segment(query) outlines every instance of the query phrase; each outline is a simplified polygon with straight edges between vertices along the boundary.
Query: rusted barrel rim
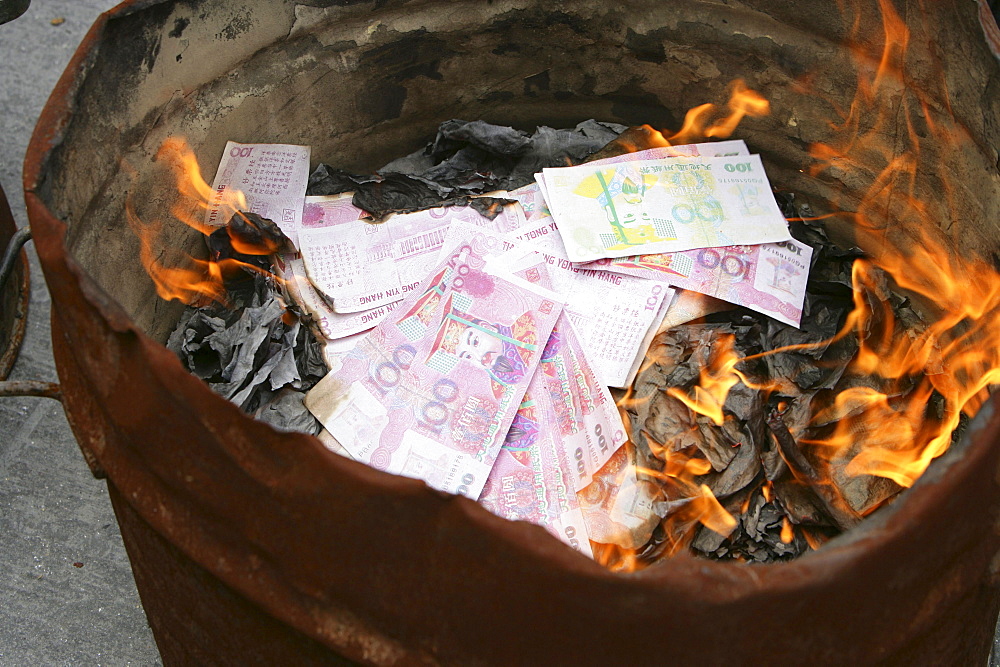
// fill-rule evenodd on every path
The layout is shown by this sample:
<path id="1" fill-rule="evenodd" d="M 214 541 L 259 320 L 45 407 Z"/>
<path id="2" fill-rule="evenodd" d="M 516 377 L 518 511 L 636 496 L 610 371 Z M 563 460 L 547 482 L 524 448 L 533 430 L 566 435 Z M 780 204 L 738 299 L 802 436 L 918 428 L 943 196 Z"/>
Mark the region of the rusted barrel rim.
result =
<path id="1" fill-rule="evenodd" d="M 961 479 L 978 467 L 992 465 L 1000 435 L 1000 416 L 994 412 L 982 428 L 965 436 L 968 444 L 943 456 L 916 485 L 893 504 L 848 533 L 831 541 L 820 550 L 790 562 L 750 566 L 706 561 L 685 555 L 632 574 L 619 576 L 571 551 L 551 548 L 556 539 L 544 535 L 503 529 L 503 522 L 484 510 L 461 511 L 472 521 L 515 539 L 529 541 L 516 546 L 523 552 L 527 548 L 538 558 L 564 566 L 569 578 L 598 579 L 628 587 L 691 590 L 707 601 L 751 600 L 762 591 L 793 591 L 816 579 L 830 579 L 851 570 L 864 554 L 899 543 L 919 528 L 921 516 L 950 493 L 956 492 Z M 147 337 L 117 304 L 107 298 L 69 254 L 64 243 L 66 224 L 54 216 L 38 193 L 53 151 L 60 145 L 75 110 L 75 98 L 100 47 L 102 37 L 110 20 L 175 0 L 128 0 L 100 16 L 84 38 L 49 98 L 31 138 L 24 165 L 24 190 L 44 272 L 76 276 L 72 289 L 80 293 L 95 310 L 99 311 L 110 329 L 138 340 L 147 349 L 163 347 Z M 260 599 L 239 573 L 217 568 L 210 562 L 201 565 L 275 615 L 316 638 L 324 639 L 300 619 L 290 618 L 284 608 L 270 600 Z M 138 514 L 194 558 L 190 537 L 165 530 L 155 508 L 143 503 L 124 480 L 114 480 L 124 497 L 131 499 Z M 156 366 L 172 384 L 189 382 L 192 378 L 178 362 Z M 233 407 L 202 384 L 198 400 L 225 410 Z M 371 479 L 384 480 L 387 488 L 401 488 L 412 480 L 389 483 L 390 475 L 370 470 Z M 706 576 L 718 581 L 711 589 L 702 585 Z M 992 411 L 998 404 L 996 399 L 985 410 Z M 321 443 L 313 437 L 315 448 L 324 449 Z"/>

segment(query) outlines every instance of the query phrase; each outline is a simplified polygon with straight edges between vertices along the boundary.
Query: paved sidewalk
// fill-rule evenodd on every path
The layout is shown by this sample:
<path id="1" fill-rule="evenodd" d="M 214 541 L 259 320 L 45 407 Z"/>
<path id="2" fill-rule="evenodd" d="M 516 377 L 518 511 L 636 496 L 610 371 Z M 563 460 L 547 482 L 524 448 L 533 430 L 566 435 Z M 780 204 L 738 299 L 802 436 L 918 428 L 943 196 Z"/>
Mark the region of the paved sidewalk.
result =
<path id="1" fill-rule="evenodd" d="M 104 482 L 92 477 L 78 449 L 59 403 L 48 399 L 0 398 L 0 657 L 0 665 L 158 665 L 161 661 L 140 603 Z M 117 0 L 35 0 L 25 15 L 0 27 L 0 180 L 19 226 L 26 224 L 20 173 L 27 144 L 39 113 L 74 50 L 99 13 L 117 5 Z M 32 292 L 26 341 L 10 379 L 56 380 L 48 328 L 49 298 L 33 248 L 30 243 Z"/>

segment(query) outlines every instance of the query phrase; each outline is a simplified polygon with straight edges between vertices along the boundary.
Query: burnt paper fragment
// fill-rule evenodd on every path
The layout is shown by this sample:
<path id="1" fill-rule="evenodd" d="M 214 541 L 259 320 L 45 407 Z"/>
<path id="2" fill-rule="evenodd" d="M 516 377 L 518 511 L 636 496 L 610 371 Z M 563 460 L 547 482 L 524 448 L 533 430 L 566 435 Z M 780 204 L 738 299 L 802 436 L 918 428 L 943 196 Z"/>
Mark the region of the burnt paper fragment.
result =
<path id="1" fill-rule="evenodd" d="M 320 163 L 310 176 L 308 177 L 306 196 L 323 196 L 334 195 L 353 191 L 362 183 L 372 180 L 373 177 L 358 175 Z"/>
<path id="2" fill-rule="evenodd" d="M 354 192 L 353 205 L 371 214 L 372 218 L 379 219 L 390 213 L 408 212 L 438 206 L 442 198 L 433 190 L 424 183 L 408 176 L 400 174 L 390 174 L 379 180 L 366 182 L 358 185 Z"/>
<path id="3" fill-rule="evenodd" d="M 268 424 L 280 431 L 307 433 L 311 435 L 318 435 L 322 429 L 321 425 L 303 404 L 305 393 L 286 387 L 278 392 L 268 401 L 259 407 L 253 414 L 255 418 Z"/>
<path id="4" fill-rule="evenodd" d="M 319 342 L 302 326 L 300 318 L 289 312 L 273 280 L 253 271 L 249 291 L 230 291 L 228 305 L 214 304 L 200 308 L 188 307 L 169 338 L 167 347 L 176 354 L 191 372 L 205 381 L 215 392 L 254 415 L 264 415 L 277 426 L 318 433 L 318 424 L 301 413 L 301 399 L 297 403 L 286 395 L 291 391 L 305 393 L 326 373 Z"/>

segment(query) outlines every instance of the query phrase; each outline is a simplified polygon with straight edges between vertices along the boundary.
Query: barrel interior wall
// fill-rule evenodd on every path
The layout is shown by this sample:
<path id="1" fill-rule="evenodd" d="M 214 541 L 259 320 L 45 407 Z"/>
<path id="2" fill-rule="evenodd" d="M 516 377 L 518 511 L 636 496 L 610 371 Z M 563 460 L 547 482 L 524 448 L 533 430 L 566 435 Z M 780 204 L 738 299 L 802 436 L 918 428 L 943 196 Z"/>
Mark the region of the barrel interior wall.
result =
<path id="1" fill-rule="evenodd" d="M 107 325 L 105 310 L 74 283 L 54 291 L 61 373 L 76 387 L 76 421 L 92 423 L 88 436 L 110 476 L 142 519 L 231 587 L 313 638 L 339 645 L 336 607 L 342 604 L 369 625 L 413 647 L 411 658 L 442 651 L 456 663 L 514 661 L 526 645 L 541 651 L 538 661 L 596 659 L 592 646 L 645 651 L 633 610 L 691 617 L 682 651 L 732 652 L 718 637 L 760 625 L 745 641 L 777 653 L 799 650 L 773 638 L 795 626 L 797 640 L 824 655 L 889 656 L 901 642 L 919 642 L 936 617 L 913 617 L 905 634 L 897 610 L 954 599 L 971 589 L 995 607 L 995 584 L 981 584 L 997 540 L 980 522 L 953 520 L 969 504 L 996 510 L 997 420 L 968 447 L 947 453 L 948 476 L 929 477 L 883 516 L 875 516 L 843 539 L 798 561 L 754 570 L 681 557 L 634 576 L 617 577 L 563 549 L 540 529 L 496 518 L 469 501 L 441 497 L 412 480 L 392 477 L 334 456 L 313 439 L 275 432 L 241 414 L 180 368 L 165 350 Z M 176 197 L 167 164 L 154 158 L 168 136 L 186 136 L 209 179 L 227 141 L 310 143 L 315 160 L 364 171 L 420 146 L 440 121 L 457 116 L 512 124 L 564 126 L 588 118 L 678 126 L 689 106 L 725 100 L 728 81 L 740 75 L 772 101 L 772 116 L 745 122 L 736 135 L 765 156 L 772 180 L 809 198 L 851 209 L 874 180 L 885 157 L 873 152 L 868 170 L 807 178 L 808 144 L 837 138 L 829 119 L 849 108 L 856 83 L 833 2 L 619 2 L 404 2 L 304 1 L 300 4 L 217 0 L 139 0 L 109 23 L 76 95 L 76 106 L 44 168 L 41 196 L 52 212 L 71 223 L 70 252 L 154 339 L 165 340 L 180 307 L 157 300 L 124 213 L 129 197 L 141 218 L 163 217 Z M 955 79 L 953 100 L 934 100 L 934 107 L 959 106 L 977 148 L 949 158 L 937 173 L 969 175 L 958 209 L 970 243 L 998 243 L 992 221 L 1000 220 L 995 163 L 997 101 L 973 113 L 997 75 L 997 64 L 960 68 L 947 54 Z M 497 642 L 482 619 L 500 614 L 524 619 L 524 643 Z M 196 231 L 164 224 L 163 248 L 195 251 L 201 242 Z M 617 611 L 597 630 L 585 619 L 587 604 L 598 598 Z M 909 605 L 868 605 L 873 590 L 890 589 Z M 556 591 L 542 600 L 574 602 L 551 612 L 534 597 L 539 590 Z M 893 139 L 906 124 L 898 115 L 878 133 Z M 956 627 L 991 615 L 952 613 Z M 972 3 L 956 0 L 941 12 L 973 12 Z M 223 42 L 222 67 L 203 50 Z M 810 95 L 793 85 L 815 69 Z M 68 279 L 49 243 L 47 262 Z M 952 522 L 961 542 L 939 538 Z M 263 500 L 248 514 L 248 488 Z M 971 647 L 981 654 L 989 642 L 985 634 Z M 944 494 L 955 504 L 939 507 L 931 501 Z M 47 240 L 55 226 L 41 216 Z M 330 600 L 335 612 L 315 611 Z M 933 177 L 919 186 L 933 191 Z"/>
<path id="2" fill-rule="evenodd" d="M 766 158 L 773 182 L 809 198 L 819 213 L 832 208 L 854 209 L 888 160 L 883 153 L 861 154 L 862 169 L 830 172 L 820 179 L 806 177 L 809 144 L 837 140 L 835 122 L 849 109 L 857 83 L 857 67 L 842 44 L 846 27 L 838 12 L 826 4 L 809 11 L 794 3 L 721 5 L 710 2 L 681 3 L 651 10 L 647 3 L 563 3 L 555 7 L 540 2 L 510 0 L 493 3 L 450 3 L 446 13 L 437 2 L 392 2 L 372 15 L 367 3 L 328 8 L 300 5 L 292 13 L 271 3 L 162 2 L 110 22 L 101 53 L 77 98 L 80 106 L 62 144 L 74 149 L 56 151 L 47 195 L 53 208 L 71 221 L 70 248 L 92 276 L 155 338 L 163 341 L 179 310 L 156 299 L 152 284 L 138 260 L 140 244 L 128 227 L 125 210 L 129 197 L 144 221 L 164 220 L 176 197 L 172 177 L 153 162 L 160 144 L 170 136 L 185 136 L 196 152 L 202 172 L 210 179 L 226 141 L 299 143 L 313 145 L 313 158 L 359 172 L 371 169 L 419 146 L 448 118 L 482 119 L 529 129 L 536 125 L 565 126 L 589 118 L 677 129 L 690 106 L 726 100 L 728 82 L 740 76 L 771 100 L 772 115 L 744 122 L 736 134 Z M 955 218 L 980 221 L 1000 219 L 995 149 L 997 127 L 985 127 L 987 113 L 976 118 L 971 108 L 983 102 L 982 89 L 997 72 L 979 67 L 956 79 L 953 99 L 928 99 L 933 109 L 953 105 L 977 135 L 976 147 L 962 154 L 942 154 L 943 164 L 916 184 L 917 196 L 941 191 L 939 174 L 962 174 L 962 189 L 948 204 L 957 205 L 957 217 L 941 207 L 927 216 L 948 228 Z M 863 116 L 857 122 L 900 152 L 910 149 L 902 137 L 907 119 L 900 113 L 887 123 Z M 998 237 L 994 224 L 974 224 L 972 233 L 959 235 L 958 251 L 996 249 Z M 199 234 L 175 224 L 164 224 L 160 244 L 198 254 Z M 225 60 L 206 73 L 196 70 L 205 36 L 223 39 Z M 893 211 L 886 209 L 887 243 L 908 244 L 908 230 L 890 223 Z M 931 61 L 940 54 L 929 45 L 912 50 L 917 63 Z M 872 63 L 881 48 L 880 26 L 869 26 Z M 850 229 L 843 224 L 837 236 L 849 241 Z M 932 82 L 916 77 L 914 87 L 925 88 Z M 813 93 L 805 93 L 799 84 L 807 79 Z"/>

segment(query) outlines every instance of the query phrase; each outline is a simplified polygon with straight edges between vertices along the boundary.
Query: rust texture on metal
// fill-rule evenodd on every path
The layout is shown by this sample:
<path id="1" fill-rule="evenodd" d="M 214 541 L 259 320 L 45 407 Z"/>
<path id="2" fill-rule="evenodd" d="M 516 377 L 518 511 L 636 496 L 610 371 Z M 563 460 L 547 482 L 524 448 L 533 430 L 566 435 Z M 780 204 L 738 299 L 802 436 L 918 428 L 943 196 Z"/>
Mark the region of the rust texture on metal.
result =
<path id="1" fill-rule="evenodd" d="M 375 664 L 629 664 L 654 658 L 677 662 L 982 663 L 988 653 L 998 610 L 1000 417 L 989 404 L 965 439 L 892 506 L 816 552 L 786 564 L 748 567 L 679 557 L 631 575 L 616 575 L 569 549 L 537 527 L 500 520 L 476 504 L 338 457 L 304 434 L 281 434 L 247 417 L 187 373 L 161 343 L 178 311 L 156 300 L 122 211 L 130 192 L 143 216 L 168 202 L 152 158 L 165 136 L 185 134 L 209 174 L 227 140 L 306 143 L 326 161 L 356 170 L 380 164 L 421 144 L 439 121 L 454 117 L 562 127 L 589 117 L 677 128 L 687 106 L 724 97 L 726 82 L 739 75 L 770 97 L 776 113 L 740 132 L 773 166 L 772 180 L 821 201 L 842 184 L 805 178 L 807 142 L 828 139 L 830 105 L 849 106 L 853 79 L 836 2 L 749 1 L 735 6 L 695 3 L 625 3 L 516 1 L 351 3 L 205 0 L 126 2 L 96 22 L 56 87 L 36 128 L 25 164 L 26 200 L 42 268 L 52 295 L 53 346 L 68 418 L 94 474 L 107 475 L 141 595 L 166 662 L 245 663 L 253 647 L 275 642 L 304 664 L 334 656 Z M 996 165 L 1000 107 L 998 66 L 983 46 L 969 42 L 975 5 L 954 0 L 927 5 L 908 0 L 904 17 L 932 11 L 933 39 L 921 32 L 914 58 L 940 61 L 957 95 L 950 101 L 978 148 L 943 168 L 967 171 L 966 244 L 993 251 L 1000 245 Z M 813 69 L 825 72 L 812 81 L 834 101 L 794 93 L 793 83 Z M 966 44 L 961 52 L 925 49 L 935 41 Z M 194 249 L 199 241 L 186 231 L 170 241 Z"/>
<path id="2" fill-rule="evenodd" d="M 61 387 L 56 383 L 37 381 L 5 381 L 0 383 L 0 397 L 11 396 L 20 396 L 43 397 L 61 400 Z"/>
<path id="3" fill-rule="evenodd" d="M 0 282 L 0 381 L 7 378 L 15 362 L 24 339 L 30 293 L 29 265 L 26 253 L 22 250 L 15 256 L 6 281 Z M 5 193 L 0 188 L 0 255 L 6 255 L 4 249 L 8 248 L 18 233 Z"/>
<path id="4" fill-rule="evenodd" d="M 355 664 L 333 654 L 327 647 L 284 624 L 276 623 L 274 618 L 223 583 L 185 555 L 146 523 L 111 482 L 109 486 L 110 497 L 119 522 L 149 623 L 158 637 L 161 656 L 165 664 L 193 665 L 202 664 L 219 664 L 219 652 L 239 664 L 272 665 L 293 664 L 297 666 Z M 177 626 L 184 627 L 188 634 L 177 636 Z"/>

